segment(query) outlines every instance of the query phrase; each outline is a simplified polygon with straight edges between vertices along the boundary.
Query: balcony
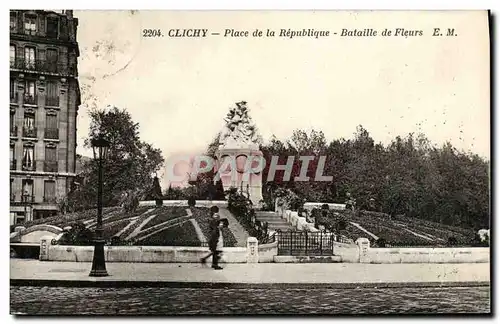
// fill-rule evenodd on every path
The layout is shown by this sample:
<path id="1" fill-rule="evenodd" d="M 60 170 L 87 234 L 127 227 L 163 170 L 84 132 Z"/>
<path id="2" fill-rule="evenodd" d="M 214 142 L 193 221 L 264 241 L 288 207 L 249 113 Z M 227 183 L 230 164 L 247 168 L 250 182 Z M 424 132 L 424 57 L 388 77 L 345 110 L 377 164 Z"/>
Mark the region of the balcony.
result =
<path id="1" fill-rule="evenodd" d="M 21 202 L 26 203 L 34 203 L 35 201 L 35 196 L 33 194 L 29 195 L 27 195 L 23 194 L 21 197 Z"/>
<path id="2" fill-rule="evenodd" d="M 23 160 L 22 169 L 24 171 L 36 171 L 36 163 L 33 161 L 30 163 L 27 162 L 29 161 Z"/>
<path id="3" fill-rule="evenodd" d="M 12 93 L 11 91 L 10 96 L 10 103 L 12 103 L 17 104 L 18 102 L 18 93 L 16 92 Z"/>
<path id="4" fill-rule="evenodd" d="M 18 135 L 18 127 L 16 126 L 11 126 L 10 129 L 10 137 L 17 137 Z"/>
<path id="5" fill-rule="evenodd" d="M 35 71 L 41 72 L 58 73 L 62 73 L 66 72 L 63 64 L 59 62 L 50 61 L 42 60 L 28 60 L 21 58 L 15 60 L 14 65 L 11 61 L 11 67 L 22 70 Z"/>
<path id="6" fill-rule="evenodd" d="M 43 198 L 43 202 L 48 203 L 56 204 L 55 203 L 57 202 L 57 198 L 53 196 L 44 196 Z"/>
<path id="7" fill-rule="evenodd" d="M 45 128 L 45 139 L 52 139 L 56 140 L 59 139 L 59 129 L 57 128 Z"/>
<path id="8" fill-rule="evenodd" d="M 14 159 L 10 161 L 10 170 L 16 170 L 17 165 L 17 161 L 18 160 Z"/>
<path id="9" fill-rule="evenodd" d="M 25 27 L 24 32 L 25 35 L 34 36 L 38 35 L 38 34 L 37 30 L 30 29 L 26 29 Z"/>
<path id="10" fill-rule="evenodd" d="M 44 172 L 58 172 L 58 162 L 56 161 L 44 161 Z"/>
<path id="11" fill-rule="evenodd" d="M 37 103 L 37 98 L 36 94 L 32 94 L 26 93 L 24 95 L 24 104 L 36 105 Z"/>
<path id="12" fill-rule="evenodd" d="M 46 97 L 46 102 L 45 104 L 46 106 L 59 107 L 59 97 Z"/>
<path id="13" fill-rule="evenodd" d="M 37 129 L 36 127 L 30 128 L 23 127 L 23 137 L 30 138 L 37 138 Z"/>

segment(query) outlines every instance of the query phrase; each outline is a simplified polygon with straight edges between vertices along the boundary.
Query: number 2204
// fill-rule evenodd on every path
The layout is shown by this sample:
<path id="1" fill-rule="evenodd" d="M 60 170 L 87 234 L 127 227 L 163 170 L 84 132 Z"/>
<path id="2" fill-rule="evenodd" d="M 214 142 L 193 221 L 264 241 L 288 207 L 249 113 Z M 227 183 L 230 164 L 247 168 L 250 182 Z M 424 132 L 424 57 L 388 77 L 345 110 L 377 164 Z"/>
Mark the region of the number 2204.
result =
<path id="1" fill-rule="evenodd" d="M 163 36 L 160 29 L 143 29 L 143 37 L 161 37 Z"/>

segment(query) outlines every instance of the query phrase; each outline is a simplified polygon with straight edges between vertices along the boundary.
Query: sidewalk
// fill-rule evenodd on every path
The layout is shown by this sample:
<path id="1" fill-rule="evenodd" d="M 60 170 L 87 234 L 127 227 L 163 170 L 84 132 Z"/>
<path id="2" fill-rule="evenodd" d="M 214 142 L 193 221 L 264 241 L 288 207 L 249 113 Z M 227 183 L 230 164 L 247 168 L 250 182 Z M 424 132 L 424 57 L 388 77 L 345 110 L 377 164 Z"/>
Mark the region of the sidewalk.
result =
<path id="1" fill-rule="evenodd" d="M 380 264 L 334 263 L 285 264 L 273 263 L 249 264 L 223 264 L 224 270 L 217 271 L 199 264 L 183 263 L 107 263 L 108 277 L 88 277 L 92 264 L 83 262 L 58 262 L 18 259 L 10 259 L 10 279 L 12 285 L 83 286 L 114 286 L 118 287 L 141 286 L 214 287 L 218 286 L 235 288 L 240 287 L 284 286 L 292 288 L 295 286 L 317 288 L 342 287 L 370 287 L 459 286 L 488 286 L 490 281 L 490 263 L 463 264 Z"/>

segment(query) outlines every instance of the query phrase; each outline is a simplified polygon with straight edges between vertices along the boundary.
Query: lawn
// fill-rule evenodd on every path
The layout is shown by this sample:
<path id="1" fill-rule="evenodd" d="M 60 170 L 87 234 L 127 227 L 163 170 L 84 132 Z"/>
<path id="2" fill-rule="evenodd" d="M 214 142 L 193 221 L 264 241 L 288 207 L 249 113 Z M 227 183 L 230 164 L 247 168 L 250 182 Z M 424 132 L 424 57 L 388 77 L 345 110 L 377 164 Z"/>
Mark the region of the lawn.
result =
<path id="1" fill-rule="evenodd" d="M 176 206 L 171 207 L 161 207 L 154 210 L 150 215 L 156 214 L 157 216 L 149 221 L 142 229 L 144 230 L 167 221 L 172 220 L 176 218 L 188 215 L 186 211 L 186 207 Z"/>
<path id="2" fill-rule="evenodd" d="M 201 230 L 208 241 L 210 237 L 209 223 L 211 215 L 209 208 L 201 207 L 195 207 L 191 209 L 194 218 L 197 222 Z M 237 245 L 237 241 L 230 229 L 224 228 L 222 231 L 223 235 L 224 245 L 226 247 L 233 247 Z"/>
<path id="3" fill-rule="evenodd" d="M 136 242 L 136 245 L 147 246 L 200 246 L 201 243 L 197 237 L 194 227 L 190 221 L 188 221 L 176 226 L 172 227 L 164 230 L 148 237 L 143 240 Z"/>

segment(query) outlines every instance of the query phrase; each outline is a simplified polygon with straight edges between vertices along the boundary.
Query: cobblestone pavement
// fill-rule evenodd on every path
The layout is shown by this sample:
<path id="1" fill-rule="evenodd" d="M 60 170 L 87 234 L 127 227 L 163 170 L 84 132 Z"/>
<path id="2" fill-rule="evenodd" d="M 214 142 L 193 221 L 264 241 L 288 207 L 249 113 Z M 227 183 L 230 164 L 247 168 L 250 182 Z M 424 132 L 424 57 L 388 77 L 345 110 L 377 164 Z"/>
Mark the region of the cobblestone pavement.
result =
<path id="1" fill-rule="evenodd" d="M 72 288 L 13 286 L 10 290 L 11 314 L 50 315 L 218 315 L 245 314 L 249 315 L 296 314 L 387 314 L 402 313 L 406 314 L 439 313 L 490 313 L 490 287 L 450 288 L 411 288 L 383 289 L 369 288 L 347 289 L 203 289 L 177 288 Z"/>

